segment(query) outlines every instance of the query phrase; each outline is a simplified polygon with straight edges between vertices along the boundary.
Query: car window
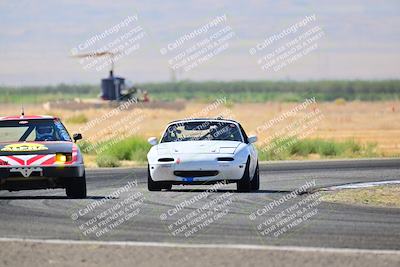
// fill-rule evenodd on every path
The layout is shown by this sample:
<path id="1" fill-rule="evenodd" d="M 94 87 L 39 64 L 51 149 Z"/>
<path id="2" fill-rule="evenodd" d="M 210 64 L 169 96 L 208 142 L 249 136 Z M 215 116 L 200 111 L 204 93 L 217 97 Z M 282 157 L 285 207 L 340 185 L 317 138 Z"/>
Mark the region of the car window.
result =
<path id="1" fill-rule="evenodd" d="M 168 127 L 164 134 L 160 143 L 167 142 L 190 141 L 214 140 L 238 141 L 242 142 L 242 137 L 239 129 L 237 124 L 229 122 L 207 121 L 196 121 L 192 122 L 186 122 L 173 124 Z"/>
<path id="2" fill-rule="evenodd" d="M 11 142 L 19 140 L 20 137 L 25 133 L 28 128 L 29 127 L 1 127 L 0 125 L 0 141 L 3 142 Z"/>
<path id="3" fill-rule="evenodd" d="M 248 143 L 248 136 L 242 126 L 239 124 L 239 127 L 240 129 L 245 143 Z"/>
<path id="4" fill-rule="evenodd" d="M 65 128 L 60 121 L 52 119 L 47 120 L 30 120 L 0 121 L 0 142 L 11 142 L 34 141 L 72 141 L 68 133 Z"/>
<path id="5" fill-rule="evenodd" d="M 36 139 L 36 132 L 34 131 L 32 131 L 27 137 L 25 140 L 26 141 L 35 141 Z"/>

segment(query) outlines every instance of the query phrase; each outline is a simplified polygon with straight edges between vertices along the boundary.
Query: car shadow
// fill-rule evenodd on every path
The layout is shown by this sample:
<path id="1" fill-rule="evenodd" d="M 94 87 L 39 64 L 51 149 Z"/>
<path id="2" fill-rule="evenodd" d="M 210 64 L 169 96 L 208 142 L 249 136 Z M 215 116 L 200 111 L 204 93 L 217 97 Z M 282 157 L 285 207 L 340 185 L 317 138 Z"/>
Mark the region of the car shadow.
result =
<path id="1" fill-rule="evenodd" d="M 237 190 L 233 189 L 219 189 L 215 191 L 211 191 L 211 192 L 222 193 L 228 192 L 246 194 L 253 193 L 264 194 L 266 193 L 271 194 L 277 194 L 290 193 L 293 191 L 289 190 L 260 190 L 248 192 L 238 192 Z M 197 193 L 206 192 L 211 190 L 208 189 L 170 189 L 172 190 L 167 190 L 167 192 L 184 192 L 191 193 L 189 192 Z"/>
<path id="2" fill-rule="evenodd" d="M 49 199 L 53 200 L 62 199 L 73 199 L 66 196 L 0 196 L 0 200 L 44 200 Z M 104 196 L 88 196 L 84 199 L 99 200 L 103 199 L 106 197 Z M 113 197 L 112 199 L 114 199 Z"/>

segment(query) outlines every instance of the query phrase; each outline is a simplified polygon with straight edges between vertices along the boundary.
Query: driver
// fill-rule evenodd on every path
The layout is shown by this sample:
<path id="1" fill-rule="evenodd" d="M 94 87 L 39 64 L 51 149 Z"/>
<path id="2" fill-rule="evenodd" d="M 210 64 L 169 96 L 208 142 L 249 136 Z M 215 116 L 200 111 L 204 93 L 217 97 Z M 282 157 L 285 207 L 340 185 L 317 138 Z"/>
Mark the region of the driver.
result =
<path id="1" fill-rule="evenodd" d="M 40 125 L 36 126 L 36 137 L 35 141 L 54 141 L 54 130 L 52 126 L 44 125 Z"/>

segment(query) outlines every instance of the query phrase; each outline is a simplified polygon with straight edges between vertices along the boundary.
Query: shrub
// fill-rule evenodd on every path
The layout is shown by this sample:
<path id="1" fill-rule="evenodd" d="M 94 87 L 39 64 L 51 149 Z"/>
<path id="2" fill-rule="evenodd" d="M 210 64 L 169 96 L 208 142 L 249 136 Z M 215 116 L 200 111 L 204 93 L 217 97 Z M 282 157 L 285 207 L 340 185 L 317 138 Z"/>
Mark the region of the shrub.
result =
<path id="1" fill-rule="evenodd" d="M 90 149 L 91 143 L 87 141 L 83 140 L 82 140 L 78 142 L 77 143 L 78 147 L 80 148 L 81 152 L 87 154 L 91 154 L 89 153 L 93 151 L 90 151 Z"/>
<path id="2" fill-rule="evenodd" d="M 259 160 L 279 160 L 297 158 L 299 157 L 306 158 L 311 154 L 318 154 L 324 158 L 343 158 L 366 157 L 373 157 L 378 155 L 376 152 L 376 143 L 359 144 L 353 140 L 348 140 L 341 142 L 331 140 L 313 139 L 299 139 L 291 137 L 291 138 L 272 140 L 267 149 L 263 148 L 259 148 Z"/>
<path id="3" fill-rule="evenodd" d="M 345 105 L 346 104 L 346 100 L 343 98 L 336 98 L 338 99 L 334 99 L 336 100 L 334 101 L 336 105 Z"/>
<path id="4" fill-rule="evenodd" d="M 129 160 L 142 161 L 146 161 L 146 156 L 151 146 L 147 141 L 142 138 L 133 136 L 118 142 L 109 146 L 103 153 L 104 154 L 110 155 L 120 160 Z"/>
<path id="5" fill-rule="evenodd" d="M 102 154 L 96 157 L 96 162 L 99 167 L 118 167 L 121 165 L 119 161 L 116 157 L 109 155 Z"/>

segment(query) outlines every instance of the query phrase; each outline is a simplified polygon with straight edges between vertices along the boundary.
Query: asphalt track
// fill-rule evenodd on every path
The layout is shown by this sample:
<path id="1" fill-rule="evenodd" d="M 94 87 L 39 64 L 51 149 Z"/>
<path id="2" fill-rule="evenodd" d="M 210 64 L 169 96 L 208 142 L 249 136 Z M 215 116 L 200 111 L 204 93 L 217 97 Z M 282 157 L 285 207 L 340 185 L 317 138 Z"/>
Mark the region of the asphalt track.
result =
<path id="1" fill-rule="evenodd" d="M 104 169 L 92 169 L 87 171 L 88 198 L 83 200 L 66 199 L 64 190 L 45 190 L 12 192 L 0 191 L 0 238 L 15 238 L 102 241 L 128 241 L 191 244 L 234 244 L 265 246 L 282 246 L 387 250 L 400 250 L 400 209 L 390 208 L 380 208 L 306 201 L 312 194 L 303 194 L 287 199 L 264 214 L 251 219 L 251 214 L 255 214 L 274 200 L 278 202 L 303 185 L 315 182 L 315 187 L 322 187 L 357 182 L 393 180 L 400 180 L 400 160 L 372 160 L 309 162 L 286 162 L 262 165 L 260 169 L 261 183 L 259 191 L 250 193 L 235 193 L 235 185 L 226 185 L 214 192 L 205 191 L 211 186 L 174 186 L 171 191 L 155 192 L 148 192 L 146 186 L 146 170 L 142 168 Z M 267 218 L 279 218 L 267 226 L 273 225 L 295 213 L 304 220 L 279 233 L 276 229 L 265 235 L 261 234 L 259 227 Z M 193 224 L 180 233 L 174 231 L 196 217 L 190 217 L 190 214 L 204 215 L 215 218 L 199 227 L 201 221 Z M 106 197 L 128 184 L 132 187 L 113 198 Z M 211 214 L 204 209 L 197 209 L 211 204 Z M 175 207 L 190 201 L 194 201 L 181 208 Z M 110 230 L 100 235 L 100 230 L 105 228 Z M 311 207 L 307 211 L 303 209 L 307 203 Z M 104 221 L 97 229 L 92 227 Z M 284 211 L 286 216 L 276 217 Z M 303 218 L 307 212 L 316 211 Z M 93 203 L 100 204 L 93 208 Z M 118 213 L 118 217 L 111 217 Z M 94 231 L 89 233 L 88 228 Z"/>

